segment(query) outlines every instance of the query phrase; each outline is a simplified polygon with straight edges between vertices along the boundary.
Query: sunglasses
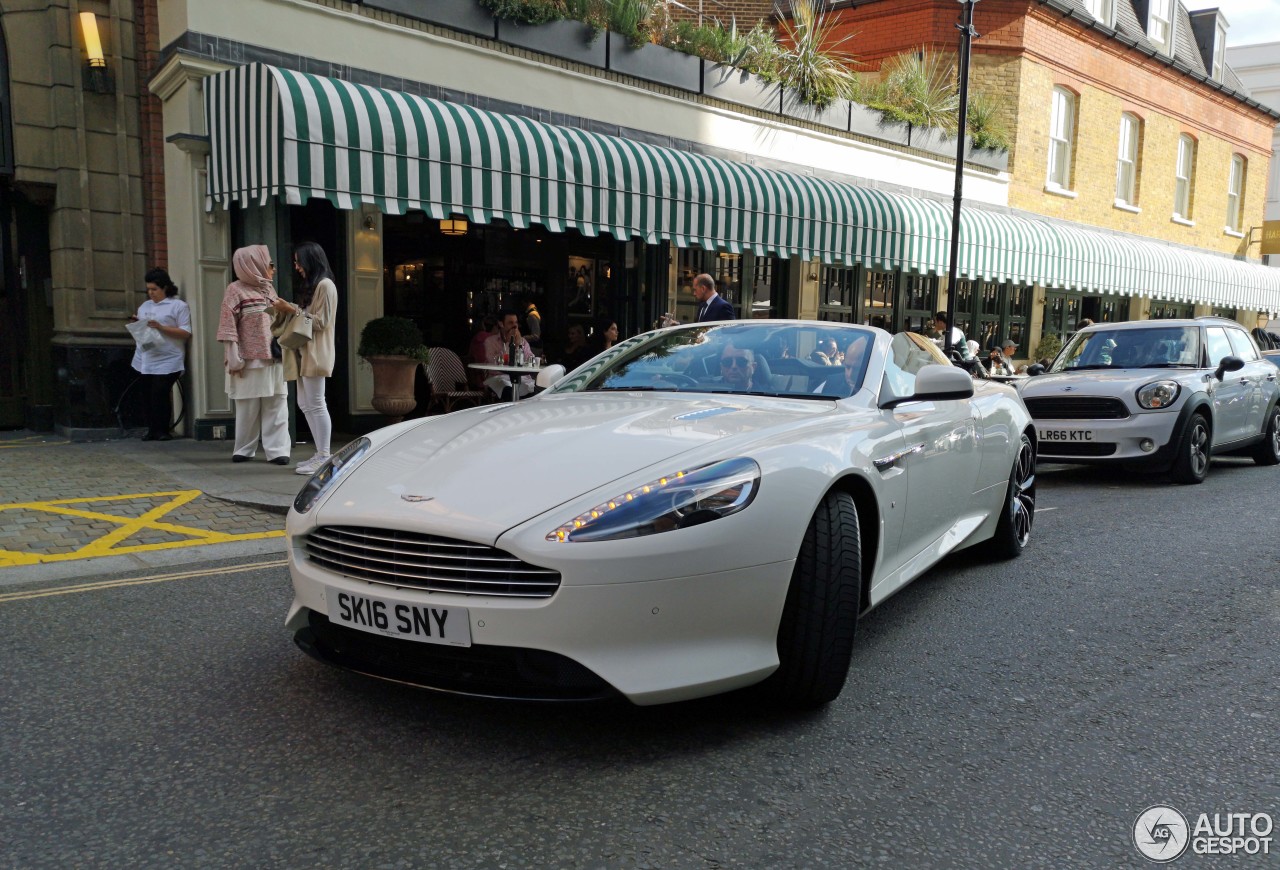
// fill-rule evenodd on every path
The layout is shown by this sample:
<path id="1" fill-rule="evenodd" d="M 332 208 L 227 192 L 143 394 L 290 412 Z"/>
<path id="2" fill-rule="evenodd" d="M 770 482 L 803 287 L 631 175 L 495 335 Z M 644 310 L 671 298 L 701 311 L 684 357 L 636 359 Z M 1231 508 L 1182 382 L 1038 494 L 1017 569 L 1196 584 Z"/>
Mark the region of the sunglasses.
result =
<path id="1" fill-rule="evenodd" d="M 739 368 L 746 368 L 750 365 L 750 361 L 744 357 L 733 356 L 735 357 L 723 357 L 720 362 L 723 367 Z"/>

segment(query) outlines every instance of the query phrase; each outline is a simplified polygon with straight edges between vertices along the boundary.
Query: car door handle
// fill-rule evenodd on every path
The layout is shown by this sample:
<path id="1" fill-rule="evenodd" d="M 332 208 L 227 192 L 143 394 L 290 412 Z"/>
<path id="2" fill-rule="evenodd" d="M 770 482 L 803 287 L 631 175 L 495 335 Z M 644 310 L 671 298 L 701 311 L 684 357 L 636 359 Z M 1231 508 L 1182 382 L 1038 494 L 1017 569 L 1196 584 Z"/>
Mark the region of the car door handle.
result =
<path id="1" fill-rule="evenodd" d="M 908 456 L 923 452 L 924 446 L 922 442 L 890 455 L 873 460 L 873 464 L 877 470 L 883 472 L 895 467 L 900 460 Z"/>

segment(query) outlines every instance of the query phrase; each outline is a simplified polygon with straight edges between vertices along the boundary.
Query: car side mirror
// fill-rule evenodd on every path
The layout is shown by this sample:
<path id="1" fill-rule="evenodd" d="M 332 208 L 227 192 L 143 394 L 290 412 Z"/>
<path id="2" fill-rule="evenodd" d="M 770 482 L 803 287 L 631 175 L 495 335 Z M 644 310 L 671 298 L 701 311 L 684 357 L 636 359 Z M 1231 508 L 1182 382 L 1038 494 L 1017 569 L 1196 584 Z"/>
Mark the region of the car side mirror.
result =
<path id="1" fill-rule="evenodd" d="M 536 386 L 541 389 L 545 389 L 553 385 L 566 374 L 566 370 L 564 366 L 559 364 L 553 364 L 544 368 L 537 373 L 536 380 Z"/>
<path id="2" fill-rule="evenodd" d="M 879 405 L 883 409 L 889 409 L 906 402 L 966 399 L 973 396 L 974 391 L 972 378 L 967 372 L 954 366 L 928 365 L 919 370 L 916 376 L 915 391 L 911 396 L 893 399 Z"/>
<path id="3" fill-rule="evenodd" d="M 1242 358 L 1230 355 L 1222 359 L 1214 375 L 1220 381 L 1222 381 L 1226 372 L 1232 372 L 1237 371 L 1244 367 L 1245 363 Z"/>

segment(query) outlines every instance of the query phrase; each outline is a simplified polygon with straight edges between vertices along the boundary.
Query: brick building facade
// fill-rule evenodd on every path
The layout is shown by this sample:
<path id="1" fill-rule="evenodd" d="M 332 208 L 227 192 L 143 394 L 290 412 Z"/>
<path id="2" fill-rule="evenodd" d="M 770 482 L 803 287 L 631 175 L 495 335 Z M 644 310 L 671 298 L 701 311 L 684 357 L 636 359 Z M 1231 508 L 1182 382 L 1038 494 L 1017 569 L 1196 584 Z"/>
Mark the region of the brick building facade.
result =
<path id="1" fill-rule="evenodd" d="M 988 93 L 1004 95 L 1003 116 L 1012 135 L 1010 206 L 1049 216 L 1242 257 L 1258 255 L 1247 248 L 1248 227 L 1262 220 L 1271 135 L 1276 118 L 1264 107 L 1247 98 L 1228 69 L 1220 81 L 1209 78 L 1192 38 L 1191 16 L 1177 3 L 1172 52 L 1161 53 L 1138 41 L 1137 14 L 1127 2 L 1116 3 L 1111 27 L 1093 17 L 1080 3 L 1031 0 L 986 0 L 976 5 L 971 85 Z M 958 4 L 939 0 L 898 0 L 837 5 L 841 35 L 854 34 L 859 58 L 873 74 L 888 57 L 914 50 L 955 53 Z M 1055 189 L 1047 183 L 1053 89 L 1063 88 L 1074 98 L 1075 114 L 1068 187 Z M 1122 112 L 1138 119 L 1134 194 L 1130 201 L 1117 202 L 1116 177 Z M 1179 138 L 1185 134 L 1195 142 L 1190 214 L 1173 221 Z M 1244 158 L 1242 228 L 1225 229 L 1232 157 Z"/>

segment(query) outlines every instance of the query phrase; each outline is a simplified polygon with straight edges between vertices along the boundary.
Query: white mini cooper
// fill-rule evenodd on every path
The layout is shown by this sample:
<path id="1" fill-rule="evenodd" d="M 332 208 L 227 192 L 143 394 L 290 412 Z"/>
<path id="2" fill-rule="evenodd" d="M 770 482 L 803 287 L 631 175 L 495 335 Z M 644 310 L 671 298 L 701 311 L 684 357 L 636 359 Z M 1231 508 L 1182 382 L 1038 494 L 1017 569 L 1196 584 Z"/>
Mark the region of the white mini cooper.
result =
<path id="1" fill-rule="evenodd" d="M 1211 455 L 1248 454 L 1260 465 L 1280 464 L 1280 387 L 1277 367 L 1264 360 L 1249 333 L 1238 322 L 1207 316 L 1192 320 L 1162 320 L 1099 324 L 1073 335 L 1046 374 L 1024 382 L 1021 395 L 1036 424 L 1040 462 L 1115 463 L 1168 471 L 1175 483 L 1199 483 L 1206 477 Z"/>

